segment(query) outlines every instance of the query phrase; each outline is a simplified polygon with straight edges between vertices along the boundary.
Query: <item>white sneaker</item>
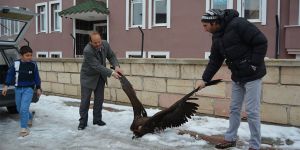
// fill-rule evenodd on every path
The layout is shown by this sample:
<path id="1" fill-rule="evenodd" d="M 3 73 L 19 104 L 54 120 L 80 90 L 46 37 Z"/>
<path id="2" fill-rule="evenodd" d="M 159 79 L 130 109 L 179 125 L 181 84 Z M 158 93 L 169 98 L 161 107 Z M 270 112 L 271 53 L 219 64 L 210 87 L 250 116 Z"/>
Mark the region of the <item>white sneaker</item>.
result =
<path id="1" fill-rule="evenodd" d="M 28 135 L 29 135 L 29 130 L 25 128 L 21 128 L 21 130 L 19 134 L 20 136 L 24 137 Z"/>

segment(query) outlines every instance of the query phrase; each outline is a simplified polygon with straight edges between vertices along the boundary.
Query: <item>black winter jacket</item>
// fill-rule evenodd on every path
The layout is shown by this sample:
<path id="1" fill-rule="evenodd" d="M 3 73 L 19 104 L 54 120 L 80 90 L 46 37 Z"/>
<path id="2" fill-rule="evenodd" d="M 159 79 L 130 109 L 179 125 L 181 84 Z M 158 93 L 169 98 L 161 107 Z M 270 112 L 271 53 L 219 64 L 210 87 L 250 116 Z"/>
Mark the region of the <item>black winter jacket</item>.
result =
<path id="1" fill-rule="evenodd" d="M 213 33 L 212 40 L 211 53 L 209 57 L 209 62 L 202 76 L 202 79 L 207 82 L 211 80 L 212 78 L 222 65 L 225 59 L 225 61 L 232 73 L 231 79 L 236 82 L 243 82 L 243 83 L 255 80 L 263 77 L 266 73 L 266 69 L 264 59 L 267 49 L 267 40 L 263 33 L 254 25 L 245 19 L 238 16 L 238 12 L 234 10 L 230 9 L 231 10 L 225 10 L 225 14 L 222 22 L 220 31 Z"/>

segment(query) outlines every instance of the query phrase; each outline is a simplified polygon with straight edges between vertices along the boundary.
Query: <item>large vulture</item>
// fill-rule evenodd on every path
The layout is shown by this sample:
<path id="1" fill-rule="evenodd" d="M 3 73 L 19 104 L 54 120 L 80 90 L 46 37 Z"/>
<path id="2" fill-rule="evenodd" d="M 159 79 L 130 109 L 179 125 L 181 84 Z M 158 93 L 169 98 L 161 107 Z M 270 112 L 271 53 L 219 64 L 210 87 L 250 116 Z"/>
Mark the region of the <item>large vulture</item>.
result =
<path id="1" fill-rule="evenodd" d="M 190 98 L 193 94 L 199 90 L 199 88 L 194 89 L 194 90 L 186 95 L 168 108 L 161 111 L 157 113 L 151 117 L 148 117 L 146 112 L 142 104 L 137 97 L 135 91 L 130 83 L 125 76 L 119 73 L 121 76 L 119 79 L 121 83 L 122 88 L 126 94 L 129 98 L 132 105 L 134 114 L 134 118 L 130 128 L 134 134 L 133 138 L 143 137 L 142 136 L 148 133 L 153 133 L 159 130 L 163 130 L 167 128 L 176 127 L 180 126 L 188 121 L 188 119 L 197 111 L 198 104 L 192 102 L 188 102 L 188 100 L 194 100 L 198 98 Z M 220 78 L 219 80 L 213 80 L 210 82 L 206 83 L 206 86 L 214 85 L 220 82 Z"/>

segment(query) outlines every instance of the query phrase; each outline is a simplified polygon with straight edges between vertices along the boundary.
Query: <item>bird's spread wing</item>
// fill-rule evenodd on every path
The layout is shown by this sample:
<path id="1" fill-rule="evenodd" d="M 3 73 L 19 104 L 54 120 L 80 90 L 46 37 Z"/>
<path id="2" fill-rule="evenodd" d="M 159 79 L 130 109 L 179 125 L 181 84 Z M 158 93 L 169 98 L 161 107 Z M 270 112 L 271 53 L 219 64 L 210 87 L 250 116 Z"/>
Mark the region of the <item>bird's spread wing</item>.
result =
<path id="1" fill-rule="evenodd" d="M 148 120 L 145 124 L 145 126 L 156 128 L 163 129 L 171 127 L 177 127 L 187 122 L 189 117 L 190 118 L 196 112 L 198 105 L 198 104 L 191 102 L 187 101 L 189 100 L 193 100 L 198 98 L 191 98 L 192 95 L 200 89 L 196 88 L 178 101 L 168 108 L 157 113 Z M 220 82 L 221 82 L 220 78 L 219 80 L 213 80 L 205 84 L 207 86 L 214 85 Z"/>
<path id="2" fill-rule="evenodd" d="M 139 100 L 136 95 L 136 93 L 131 84 L 125 76 L 120 73 L 118 73 L 122 76 L 119 79 L 121 83 L 122 88 L 128 97 L 132 105 L 134 113 L 134 117 L 147 117 L 147 114 L 142 104 Z"/>

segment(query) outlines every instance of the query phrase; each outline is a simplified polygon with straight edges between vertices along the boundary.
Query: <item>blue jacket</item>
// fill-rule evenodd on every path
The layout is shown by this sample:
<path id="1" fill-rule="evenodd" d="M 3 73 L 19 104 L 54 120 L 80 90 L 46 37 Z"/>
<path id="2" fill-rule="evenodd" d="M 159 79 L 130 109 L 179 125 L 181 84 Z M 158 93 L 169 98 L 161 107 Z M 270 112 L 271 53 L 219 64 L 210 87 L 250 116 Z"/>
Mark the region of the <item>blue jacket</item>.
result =
<path id="1" fill-rule="evenodd" d="M 32 61 L 28 62 L 23 62 L 20 60 L 16 60 L 13 65 L 9 68 L 6 78 L 5 84 L 8 85 L 15 85 L 15 87 L 30 87 L 34 88 L 36 86 L 37 90 L 41 88 L 41 82 L 38 69 L 36 62 Z"/>

